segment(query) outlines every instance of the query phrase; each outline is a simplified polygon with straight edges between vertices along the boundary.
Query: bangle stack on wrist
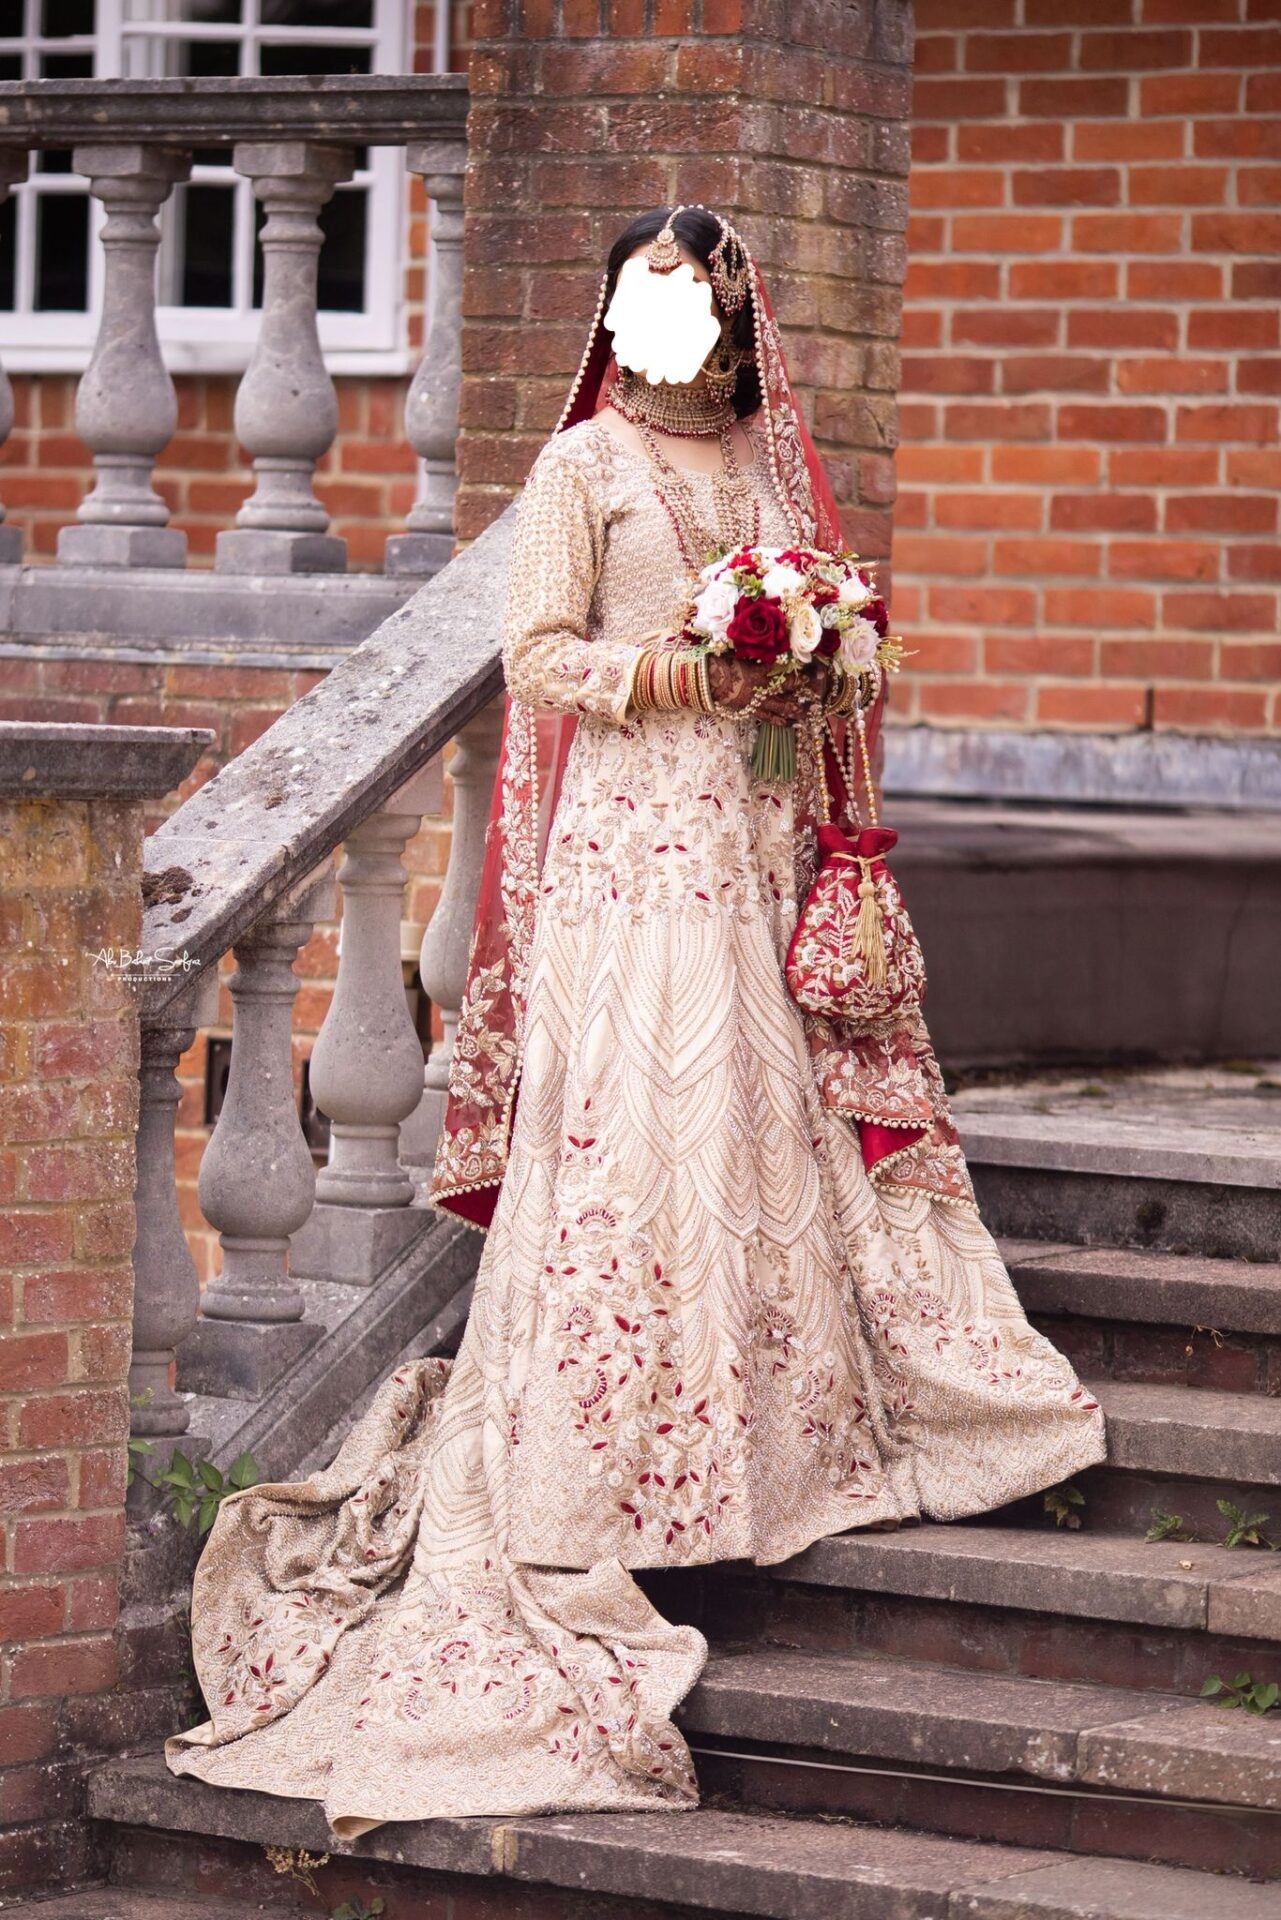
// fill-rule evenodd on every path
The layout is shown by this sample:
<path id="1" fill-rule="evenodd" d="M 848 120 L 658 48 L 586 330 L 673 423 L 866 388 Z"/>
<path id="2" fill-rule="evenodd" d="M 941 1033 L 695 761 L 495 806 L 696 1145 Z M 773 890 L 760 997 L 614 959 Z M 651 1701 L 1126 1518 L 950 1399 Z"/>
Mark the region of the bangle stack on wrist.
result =
<path id="1" fill-rule="evenodd" d="M 647 647 L 642 650 L 632 683 L 631 708 L 634 714 L 657 710 L 673 711 L 685 708 L 709 714 L 718 711 L 712 692 L 708 656 L 692 648 Z"/>
<path id="2" fill-rule="evenodd" d="M 824 707 L 825 714 L 841 717 L 850 716 L 860 704 L 866 704 L 867 688 L 871 683 L 867 676 L 849 669 L 836 658 L 830 662 L 833 673 L 832 689 Z"/>

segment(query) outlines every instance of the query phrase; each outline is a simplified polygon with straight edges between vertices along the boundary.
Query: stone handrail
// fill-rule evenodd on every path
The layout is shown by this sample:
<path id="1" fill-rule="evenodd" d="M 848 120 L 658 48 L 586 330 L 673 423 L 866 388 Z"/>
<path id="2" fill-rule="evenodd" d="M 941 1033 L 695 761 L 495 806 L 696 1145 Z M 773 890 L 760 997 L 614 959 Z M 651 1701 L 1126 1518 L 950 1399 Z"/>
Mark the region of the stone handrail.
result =
<path id="1" fill-rule="evenodd" d="M 324 861 L 358 824 L 389 798 L 502 690 L 498 638 L 513 509 L 509 510 L 171 816 L 146 844 L 144 886 L 152 895 L 144 917 L 144 949 L 185 951 L 192 965 L 209 968 L 274 904 Z M 143 1019 L 157 1017 L 182 991 L 190 976 L 178 971 L 153 975 L 143 986 Z"/>
<path id="2" fill-rule="evenodd" d="M 464 139 L 468 92 L 464 74 L 201 79 L 18 81 L 0 83 L 0 147 L 27 149 L 134 143 L 181 149 L 231 146 L 240 141 L 306 140 L 340 144 L 404 145 L 424 139 Z"/>

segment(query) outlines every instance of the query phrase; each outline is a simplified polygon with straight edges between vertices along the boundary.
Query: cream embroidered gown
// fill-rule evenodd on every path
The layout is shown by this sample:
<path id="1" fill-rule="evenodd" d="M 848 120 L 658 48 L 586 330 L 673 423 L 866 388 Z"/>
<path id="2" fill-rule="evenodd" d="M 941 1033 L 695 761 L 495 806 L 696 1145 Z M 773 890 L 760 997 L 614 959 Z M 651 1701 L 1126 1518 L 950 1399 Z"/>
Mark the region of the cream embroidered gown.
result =
<path id="1" fill-rule="evenodd" d="M 796 914 L 790 799 L 750 781 L 750 729 L 730 717 L 658 713 L 623 721 L 638 638 L 676 615 L 684 568 L 645 459 L 591 420 L 550 440 L 523 495 L 512 564 L 505 665 L 513 699 L 581 713 L 548 843 L 530 972 L 521 1088 L 510 1154 L 459 1359 L 398 1370 L 327 1473 L 304 1485 L 253 1490 L 224 1506 L 196 1576 L 192 1631 L 211 1723 L 168 1743 L 170 1766 L 216 1783 L 322 1800 L 338 1832 L 436 1815 L 694 1804 L 689 1754 L 667 1715 L 696 1678 L 707 1649 L 697 1632 L 661 1619 L 625 1570 L 741 1557 L 777 1563 L 820 1536 L 894 1517 L 970 1515 L 1058 1482 L 1104 1456 L 1102 1417 L 1059 1353 L 1028 1325 L 957 1160 L 957 1198 L 869 1181 L 851 1125 L 825 1106 L 781 965 Z M 790 544 L 760 448 L 754 465 L 764 543 Z M 711 479 L 692 480 L 710 523 Z"/>

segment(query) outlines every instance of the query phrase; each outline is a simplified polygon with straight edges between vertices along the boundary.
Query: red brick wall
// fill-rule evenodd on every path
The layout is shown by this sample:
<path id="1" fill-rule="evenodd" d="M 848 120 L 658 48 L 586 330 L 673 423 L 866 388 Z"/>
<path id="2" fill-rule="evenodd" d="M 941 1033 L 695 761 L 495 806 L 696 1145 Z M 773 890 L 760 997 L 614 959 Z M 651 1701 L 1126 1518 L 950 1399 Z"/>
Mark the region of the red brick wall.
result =
<path id="1" fill-rule="evenodd" d="M 507 503 L 556 418 L 580 356 L 609 244 L 632 212 L 677 200 L 706 202 L 736 217 L 766 271 L 796 377 L 807 396 L 851 539 L 870 557 L 885 554 L 889 543 L 906 193 L 909 12 L 902 0 L 848 7 L 826 0 L 801 9 L 752 0 L 476 0 L 465 261 L 460 533 L 472 537 Z"/>
<path id="2" fill-rule="evenodd" d="M 1278 542 L 1281 247 L 1281 23 L 1274 0 L 917 0 L 910 244 L 896 542 L 896 620 L 918 650 L 897 690 L 896 713 L 932 721 L 1054 726 L 1281 729 Z"/>
<path id="3" fill-rule="evenodd" d="M 84 1752 L 99 1742 L 92 1698 L 110 1691 L 117 1677 L 113 1636 L 123 1550 L 131 1303 L 138 1028 L 124 975 L 94 963 L 98 946 L 137 947 L 141 818 L 132 804 L 0 800 L 0 827 L 9 885 L 0 908 L 0 1455 L 0 1891 L 82 1873 L 86 1835 L 77 1823 Z"/>

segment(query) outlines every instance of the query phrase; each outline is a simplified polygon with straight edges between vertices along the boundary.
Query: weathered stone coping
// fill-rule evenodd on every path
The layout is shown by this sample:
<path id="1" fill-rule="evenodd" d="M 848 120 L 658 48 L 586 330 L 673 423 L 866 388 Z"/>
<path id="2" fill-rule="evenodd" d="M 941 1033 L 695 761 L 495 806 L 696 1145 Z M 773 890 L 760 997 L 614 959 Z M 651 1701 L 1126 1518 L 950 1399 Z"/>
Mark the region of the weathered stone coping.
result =
<path id="1" fill-rule="evenodd" d="M 513 512 L 512 508 L 276 721 L 271 728 L 180 807 L 145 845 L 147 873 L 166 878 L 145 913 L 142 945 L 150 951 L 181 945 L 194 964 L 212 966 L 282 893 L 313 871 L 359 823 L 394 793 L 502 690 L 501 627 Z M 184 990 L 181 975 L 160 973 L 143 983 L 143 1004 L 152 1016 Z"/>
<path id="2" fill-rule="evenodd" d="M 1233 738 L 1150 732 L 1111 734 L 891 725 L 886 731 L 885 787 L 893 795 L 1140 806 L 1165 809 L 1195 806 L 1281 811 L 1281 739 Z"/>
<path id="3" fill-rule="evenodd" d="M 105 797 L 120 800 L 155 798 L 169 793 L 186 777 L 215 736 L 208 729 L 152 727 L 52 722 L 0 721 L 0 797 L 15 798 L 89 799 Z"/>
<path id="4" fill-rule="evenodd" d="M 75 635 L 77 658 L 83 655 L 82 641 L 91 638 L 158 645 L 182 651 L 210 645 L 349 648 L 366 639 L 383 619 L 403 605 L 420 581 L 378 574 L 282 575 L 233 575 L 206 570 L 32 566 L 0 566 L 0 633 L 12 642 L 28 637 L 55 640 L 64 650 Z"/>
<path id="5" fill-rule="evenodd" d="M 299 76 L 282 78 L 36 81 L 0 83 L 0 147 L 59 148 L 116 141 L 188 148 L 230 147 L 238 141 L 305 140 L 347 144 L 404 145 L 411 141 L 464 138 L 468 99 L 466 75 Z"/>

